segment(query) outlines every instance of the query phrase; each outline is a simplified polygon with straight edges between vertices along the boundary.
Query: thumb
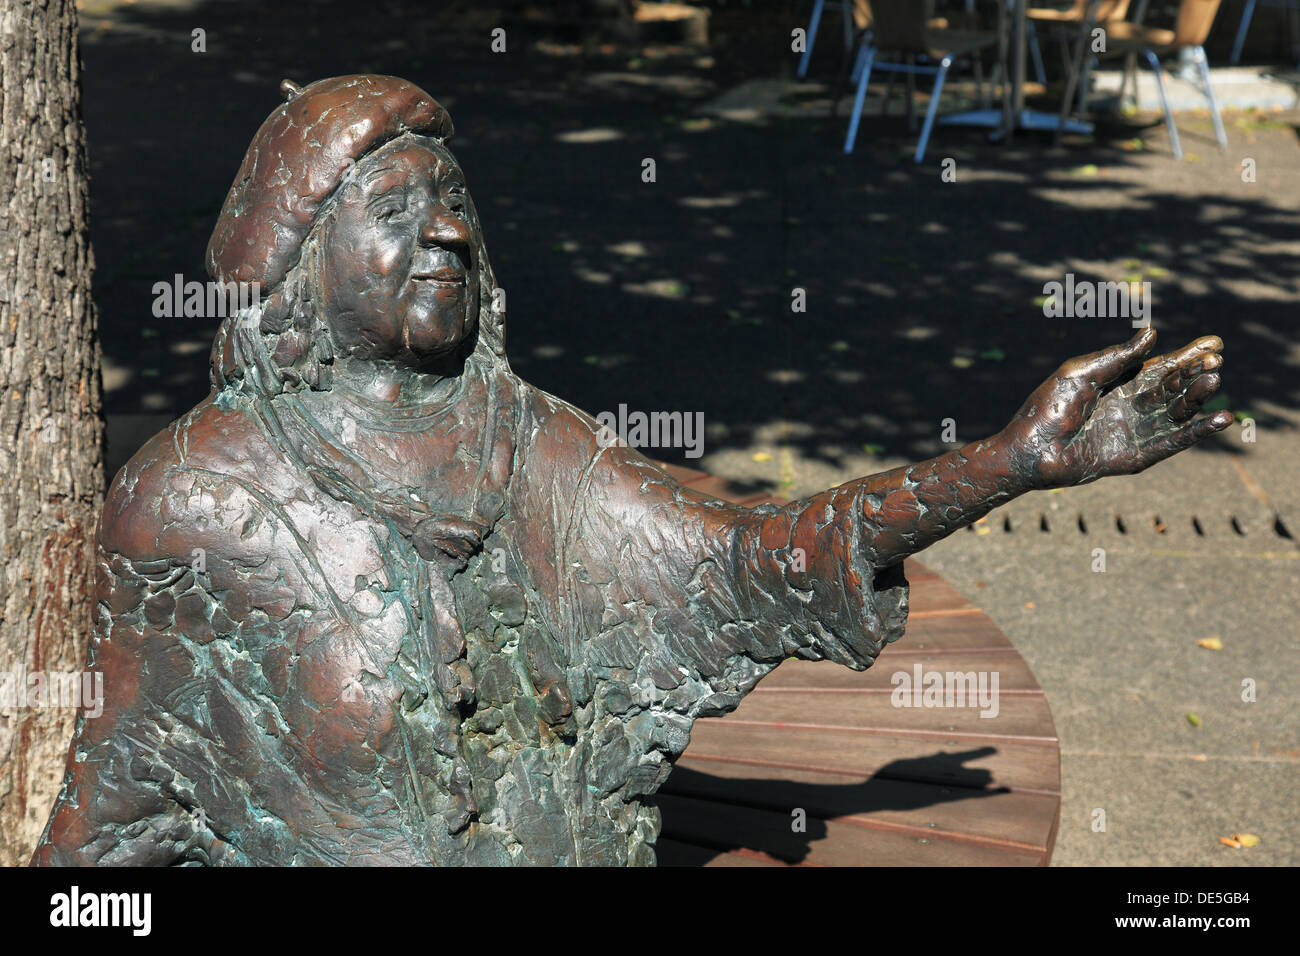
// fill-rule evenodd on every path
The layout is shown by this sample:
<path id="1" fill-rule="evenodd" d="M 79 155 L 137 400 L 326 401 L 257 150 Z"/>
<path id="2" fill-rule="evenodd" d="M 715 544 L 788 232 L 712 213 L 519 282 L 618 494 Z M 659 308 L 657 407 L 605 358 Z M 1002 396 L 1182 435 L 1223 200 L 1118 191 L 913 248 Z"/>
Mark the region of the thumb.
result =
<path id="1" fill-rule="evenodd" d="M 1088 383 L 1097 388 L 1104 387 L 1140 365 L 1155 343 L 1156 331 L 1148 326 L 1127 342 L 1104 349 L 1081 358 L 1078 372 L 1086 377 Z"/>

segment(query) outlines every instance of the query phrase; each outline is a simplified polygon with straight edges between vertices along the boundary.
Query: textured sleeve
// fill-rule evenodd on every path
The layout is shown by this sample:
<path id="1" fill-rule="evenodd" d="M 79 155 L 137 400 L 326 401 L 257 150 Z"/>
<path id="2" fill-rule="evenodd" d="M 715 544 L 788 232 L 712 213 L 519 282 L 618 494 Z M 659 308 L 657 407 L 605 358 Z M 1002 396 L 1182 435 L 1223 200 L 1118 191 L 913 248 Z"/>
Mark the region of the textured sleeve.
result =
<path id="1" fill-rule="evenodd" d="M 782 507 L 743 508 L 694 492 L 673 480 L 632 449 L 595 443 L 572 492 L 572 506 L 559 510 L 558 596 L 563 610 L 584 638 L 573 650 L 598 678 L 627 689 L 635 705 L 660 707 L 689 719 L 731 711 L 760 678 L 786 658 L 827 659 L 859 670 L 869 667 L 885 644 L 902 636 L 907 614 L 907 585 L 900 565 L 876 567 L 870 522 L 865 519 L 861 490 L 837 489 Z M 549 441 L 580 443 L 585 415 L 569 420 L 557 415 L 547 426 Z M 537 509 L 567 500 L 567 494 L 535 489 Z"/>

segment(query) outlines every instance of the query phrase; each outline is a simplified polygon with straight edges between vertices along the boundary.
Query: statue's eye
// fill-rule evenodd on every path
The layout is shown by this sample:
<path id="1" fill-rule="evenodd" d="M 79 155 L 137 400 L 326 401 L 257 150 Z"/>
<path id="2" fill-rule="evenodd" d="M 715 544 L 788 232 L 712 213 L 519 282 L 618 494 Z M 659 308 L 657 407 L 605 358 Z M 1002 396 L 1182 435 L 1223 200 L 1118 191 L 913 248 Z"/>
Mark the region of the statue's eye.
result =
<path id="1" fill-rule="evenodd" d="M 372 208 L 372 214 L 377 221 L 385 222 L 393 219 L 405 212 L 405 202 L 398 200 L 388 200 L 378 204 Z"/>
<path id="2" fill-rule="evenodd" d="M 444 205 L 453 212 L 463 217 L 467 216 L 466 191 L 464 185 L 454 184 L 447 189 Z"/>

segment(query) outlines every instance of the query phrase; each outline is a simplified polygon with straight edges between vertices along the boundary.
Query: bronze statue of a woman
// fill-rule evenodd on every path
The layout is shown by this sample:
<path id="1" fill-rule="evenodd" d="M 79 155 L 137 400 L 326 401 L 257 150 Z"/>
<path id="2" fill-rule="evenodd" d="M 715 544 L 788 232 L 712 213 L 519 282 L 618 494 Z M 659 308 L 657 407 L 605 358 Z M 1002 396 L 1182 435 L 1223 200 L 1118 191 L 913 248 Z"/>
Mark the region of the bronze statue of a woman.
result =
<path id="1" fill-rule="evenodd" d="M 648 802 L 686 746 L 694 719 L 729 712 L 765 674 L 791 655 L 864 669 L 903 631 L 908 607 L 902 560 L 1023 492 L 1139 471 L 1229 425 L 1230 413 L 1192 420 L 1219 383 L 1221 341 L 1211 336 L 1147 361 L 1155 333 L 1063 364 L 999 434 L 923 463 L 850 482 L 786 506 L 738 507 L 683 488 L 575 408 L 522 382 L 510 369 L 480 222 L 453 154 L 449 114 L 422 90 L 397 78 L 363 75 L 282 87 L 287 98 L 255 134 L 207 249 L 208 271 L 220 282 L 260 282 L 261 300 L 222 322 L 212 353 L 210 396 L 150 441 L 114 479 L 98 533 L 98 619 L 89 659 L 107 689 L 101 717 L 79 716 L 64 787 L 33 860 L 40 864 L 652 864 L 659 818 Z"/>

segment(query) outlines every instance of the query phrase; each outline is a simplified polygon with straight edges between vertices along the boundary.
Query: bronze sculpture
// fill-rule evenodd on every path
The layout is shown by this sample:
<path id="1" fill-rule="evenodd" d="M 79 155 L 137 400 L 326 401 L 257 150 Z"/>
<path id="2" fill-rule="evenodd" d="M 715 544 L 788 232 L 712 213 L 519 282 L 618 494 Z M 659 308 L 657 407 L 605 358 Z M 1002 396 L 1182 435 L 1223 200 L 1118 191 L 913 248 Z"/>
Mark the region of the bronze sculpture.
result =
<path id="1" fill-rule="evenodd" d="M 89 664 L 106 678 L 102 717 L 79 716 L 64 787 L 34 858 L 34 864 L 653 863 L 658 814 L 647 802 L 686 745 L 694 718 L 728 712 L 769 671 L 790 655 L 864 668 L 903 631 L 908 607 L 902 560 L 1022 492 L 1138 471 L 1231 424 L 1230 412 L 1192 420 L 1219 383 L 1221 341 L 1211 336 L 1146 362 L 1155 332 L 1060 366 L 998 435 L 922 463 L 848 483 L 784 507 L 734 507 L 679 486 L 634 450 L 610 441 L 591 417 L 517 379 L 506 362 L 503 316 L 492 307 L 495 284 L 475 209 L 450 151 L 451 118 L 424 91 L 393 77 L 350 76 L 294 87 L 255 135 L 207 249 L 215 280 L 260 283 L 262 300 L 223 321 L 213 347 L 210 397 L 150 441 L 114 479 L 101 522 L 97 565 L 99 616 Z"/>

